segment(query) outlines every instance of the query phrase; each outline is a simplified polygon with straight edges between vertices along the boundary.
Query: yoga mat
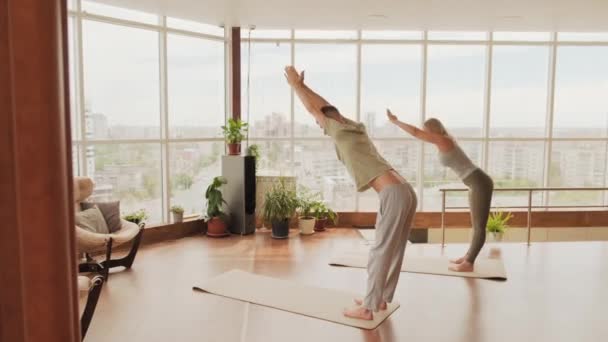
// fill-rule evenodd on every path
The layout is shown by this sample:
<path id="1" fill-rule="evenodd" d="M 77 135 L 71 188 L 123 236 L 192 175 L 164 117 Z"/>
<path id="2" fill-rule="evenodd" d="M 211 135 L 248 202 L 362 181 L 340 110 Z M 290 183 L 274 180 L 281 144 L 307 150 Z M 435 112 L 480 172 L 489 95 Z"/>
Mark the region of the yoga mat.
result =
<path id="1" fill-rule="evenodd" d="M 486 259 L 478 258 L 475 263 L 475 268 L 474 272 L 455 272 L 448 270 L 449 262 L 448 258 L 442 257 L 418 256 L 414 256 L 406 254 L 402 269 L 402 271 L 413 273 L 422 273 L 438 275 L 488 279 L 497 280 L 507 280 L 507 277 L 503 262 L 499 259 Z M 361 268 L 367 268 L 368 252 L 360 250 L 356 251 L 341 252 L 332 256 L 329 264 L 333 266 L 339 266 Z"/>
<path id="2" fill-rule="evenodd" d="M 199 286 L 192 287 L 195 290 L 286 311 L 297 314 L 364 329 L 374 329 L 379 325 L 399 307 L 398 303 L 394 302 L 388 305 L 388 309 L 374 313 L 374 320 L 368 321 L 343 317 L 343 309 L 354 307 L 353 299 L 362 296 L 338 290 L 314 287 L 291 281 L 278 279 L 254 274 L 239 270 L 231 270 L 208 280 Z"/>

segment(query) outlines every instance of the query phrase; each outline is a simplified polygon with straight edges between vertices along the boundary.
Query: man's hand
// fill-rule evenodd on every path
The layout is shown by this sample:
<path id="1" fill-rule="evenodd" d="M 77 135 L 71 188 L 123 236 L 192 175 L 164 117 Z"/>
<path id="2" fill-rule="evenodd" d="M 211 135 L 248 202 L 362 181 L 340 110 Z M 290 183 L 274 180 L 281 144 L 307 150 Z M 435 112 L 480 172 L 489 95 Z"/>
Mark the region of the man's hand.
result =
<path id="1" fill-rule="evenodd" d="M 390 122 L 394 123 L 398 122 L 398 118 L 387 108 L 387 116 Z"/>
<path id="2" fill-rule="evenodd" d="M 304 81 L 304 71 L 303 71 L 299 74 L 296 69 L 292 66 L 286 66 L 284 70 L 285 72 L 284 74 L 287 81 L 291 87 L 295 87 L 303 85 Z"/>

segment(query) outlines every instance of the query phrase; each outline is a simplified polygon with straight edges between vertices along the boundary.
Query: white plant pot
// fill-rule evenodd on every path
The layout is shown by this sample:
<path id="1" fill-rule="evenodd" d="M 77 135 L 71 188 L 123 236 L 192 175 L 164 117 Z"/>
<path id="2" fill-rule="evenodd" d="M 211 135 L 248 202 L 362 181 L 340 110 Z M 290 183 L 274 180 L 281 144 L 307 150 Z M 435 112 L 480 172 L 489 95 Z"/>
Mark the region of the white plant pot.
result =
<path id="1" fill-rule="evenodd" d="M 306 235 L 310 235 L 314 233 L 314 229 L 315 223 L 316 222 L 315 218 L 304 218 L 300 217 L 299 220 L 298 224 L 300 231 L 301 234 Z"/>
<path id="2" fill-rule="evenodd" d="M 490 237 L 492 242 L 502 242 L 503 240 L 504 233 L 492 232 L 491 231 Z"/>
<path id="3" fill-rule="evenodd" d="M 176 213 L 172 212 L 173 218 L 173 222 L 175 223 L 179 223 L 183 222 L 183 213 Z"/>

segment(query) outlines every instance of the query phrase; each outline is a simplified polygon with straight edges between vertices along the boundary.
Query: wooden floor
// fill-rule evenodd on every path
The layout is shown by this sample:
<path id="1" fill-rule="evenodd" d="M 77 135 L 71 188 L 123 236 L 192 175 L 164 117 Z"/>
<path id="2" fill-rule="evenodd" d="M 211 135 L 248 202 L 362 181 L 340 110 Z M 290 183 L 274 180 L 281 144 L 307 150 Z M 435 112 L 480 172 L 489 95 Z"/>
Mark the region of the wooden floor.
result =
<path id="1" fill-rule="evenodd" d="M 500 255 L 504 260 L 509 280 L 504 282 L 418 274 L 402 273 L 396 297 L 402 306 L 375 331 L 366 331 L 268 308 L 192 291 L 190 287 L 205 279 L 234 268 L 285 279 L 297 280 L 310 285 L 361 292 L 365 290 L 366 271 L 362 269 L 331 267 L 327 265 L 329 255 L 338 248 L 360 248 L 363 241 L 355 229 L 335 229 L 302 238 L 294 232 L 289 240 L 274 240 L 266 233 L 217 240 L 199 236 L 143 247 L 132 270 L 113 272 L 104 289 L 86 341 L 167 341 L 171 342 L 194 341 L 265 341 L 333 341 L 460 341 L 464 342 L 537 341 L 608 341 L 608 242 L 537 243 L 529 247 L 523 244 L 486 245 L 482 253 Z M 443 252 L 438 245 L 412 245 L 416 253 L 456 256 L 465 251 L 466 245 L 448 245 Z"/>

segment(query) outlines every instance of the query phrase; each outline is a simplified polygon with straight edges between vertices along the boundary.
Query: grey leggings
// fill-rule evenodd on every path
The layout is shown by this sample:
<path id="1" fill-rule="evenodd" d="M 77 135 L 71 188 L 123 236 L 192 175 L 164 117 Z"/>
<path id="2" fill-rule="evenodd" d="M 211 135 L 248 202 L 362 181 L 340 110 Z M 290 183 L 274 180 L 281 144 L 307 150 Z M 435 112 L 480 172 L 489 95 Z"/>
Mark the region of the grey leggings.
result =
<path id="1" fill-rule="evenodd" d="M 472 226 L 474 231 L 470 247 L 466 255 L 466 260 L 473 264 L 484 244 L 486 239 L 486 227 L 491 207 L 491 202 L 494 184 L 492 180 L 482 169 L 477 169 L 462 181 L 469 187 L 469 200 Z"/>

